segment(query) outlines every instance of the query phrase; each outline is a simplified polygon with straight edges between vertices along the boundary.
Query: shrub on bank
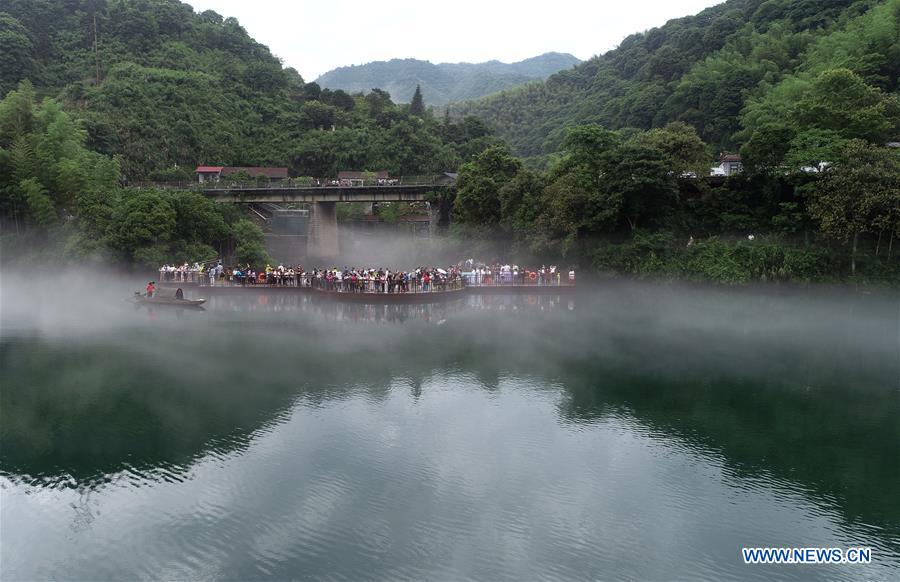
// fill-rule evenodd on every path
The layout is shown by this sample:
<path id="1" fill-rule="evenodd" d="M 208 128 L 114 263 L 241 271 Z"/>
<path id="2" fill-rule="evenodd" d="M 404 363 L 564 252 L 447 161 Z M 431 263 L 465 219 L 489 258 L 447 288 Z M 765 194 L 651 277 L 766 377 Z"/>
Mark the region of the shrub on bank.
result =
<path id="1" fill-rule="evenodd" d="M 602 241 L 588 251 L 594 268 L 601 271 L 631 275 L 643 278 L 674 278 L 731 285 L 770 281 L 813 282 L 834 282 L 849 278 L 846 255 L 834 249 L 816 244 L 800 245 L 792 244 L 777 237 L 766 237 L 751 241 L 746 239 L 730 241 L 715 237 L 689 243 L 668 233 L 638 234 L 619 245 Z M 900 258 L 896 254 L 889 260 L 883 252 L 879 257 L 864 253 L 858 260 L 857 274 L 852 280 L 859 283 L 900 284 Z"/>

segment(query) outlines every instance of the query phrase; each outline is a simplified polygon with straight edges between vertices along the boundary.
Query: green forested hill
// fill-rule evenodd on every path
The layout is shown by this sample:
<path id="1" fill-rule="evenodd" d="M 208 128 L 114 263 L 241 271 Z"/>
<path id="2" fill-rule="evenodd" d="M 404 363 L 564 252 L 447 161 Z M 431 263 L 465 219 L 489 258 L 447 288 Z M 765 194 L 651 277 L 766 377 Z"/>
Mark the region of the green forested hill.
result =
<path id="1" fill-rule="evenodd" d="M 195 164 L 288 165 L 293 176 L 333 177 L 340 170 L 388 170 L 393 176 L 459 170 L 457 186 L 432 199 L 453 215 L 453 229 L 470 241 L 487 238 L 514 253 L 642 276 L 670 276 L 732 283 L 756 280 L 821 280 L 900 281 L 900 146 L 900 32 L 900 0 L 734 0 L 625 40 L 619 48 L 541 82 L 458 107 L 456 116 L 435 118 L 420 100 L 397 106 L 383 89 L 353 95 L 306 82 L 247 35 L 237 22 L 207 11 L 199 15 L 178 0 L 0 0 L 0 234 L 6 258 L 45 248 L 50 257 L 95 257 L 149 265 L 224 256 L 259 265 L 267 260 L 261 231 L 234 208 L 194 194 L 122 186 L 144 180 L 191 179 Z M 720 180 L 704 180 L 716 151 L 741 149 L 745 172 Z M 512 154 L 540 157 L 547 171 L 538 171 Z M 488 127 L 506 137 L 513 152 Z"/>
<path id="2" fill-rule="evenodd" d="M 253 41 L 235 20 L 210 11 L 197 15 L 187 3 L 163 0 L 114 1 L 6 0 L 0 18 L 6 30 L 0 37 L 4 54 L 12 45 L 20 56 L 14 65 L 5 60 L 0 85 L 4 95 L 22 79 L 29 79 L 41 95 L 59 97 L 65 106 L 84 120 L 88 133 L 88 146 L 102 153 L 122 155 L 125 174 L 132 177 L 145 177 L 198 161 L 227 164 L 283 162 L 284 152 L 272 147 L 274 134 L 298 113 L 303 81 L 295 71 L 283 69 L 267 48 Z"/>
<path id="3" fill-rule="evenodd" d="M 340 67 L 324 74 L 315 81 L 326 88 L 365 93 L 376 87 L 387 91 L 397 102 L 409 102 L 418 84 L 431 105 L 444 105 L 451 102 L 474 99 L 531 81 L 544 79 L 554 73 L 571 67 L 581 62 L 571 54 L 547 53 L 519 62 L 507 64 L 497 61 L 481 63 L 442 63 L 438 64 L 416 59 L 393 59 L 389 61 L 379 61 L 357 66 Z"/>
<path id="4" fill-rule="evenodd" d="M 4 259 L 45 256 L 155 265 L 168 261 L 205 260 L 219 256 L 260 265 L 268 260 L 259 227 L 247 220 L 235 206 L 218 204 L 197 194 L 140 187 L 143 180 L 193 180 L 197 164 L 289 166 L 292 176 L 330 177 L 342 170 L 386 170 L 396 176 L 452 171 L 497 141 L 478 119 L 436 119 L 422 106 L 396 105 L 384 91 L 353 95 L 305 82 L 295 70 L 287 69 L 263 46 L 251 39 L 236 21 L 209 11 L 198 14 L 179 0 L 0 0 L 0 243 Z"/>
<path id="5" fill-rule="evenodd" d="M 682 121 L 696 127 L 702 139 L 718 150 L 735 150 L 749 138 L 761 118 L 788 94 L 796 98 L 810 81 L 827 69 L 841 67 L 857 72 L 870 86 L 896 94 L 900 75 L 900 2 L 893 0 L 730 0 L 693 16 L 673 20 L 661 27 L 625 38 L 618 48 L 546 80 L 455 107 L 457 114 L 475 114 L 497 130 L 521 156 L 539 156 L 559 151 L 567 127 L 594 122 L 611 129 L 660 127 L 671 121 Z"/>
<path id="6" fill-rule="evenodd" d="M 472 153 L 465 140 L 486 138 L 482 127 L 438 123 L 427 116 L 411 116 L 407 107 L 396 106 L 383 92 L 354 96 L 305 83 L 295 70 L 283 67 L 267 48 L 251 39 L 237 21 L 208 10 L 197 15 L 189 5 L 175 0 L 2 0 L 0 8 L 0 95 L 5 95 L 24 79 L 30 81 L 39 96 L 55 97 L 85 127 L 87 147 L 102 154 L 120 156 L 122 172 L 128 180 L 190 178 L 195 164 L 290 166 L 294 174 L 326 176 L 343 169 L 387 169 L 397 175 L 452 170 Z"/>

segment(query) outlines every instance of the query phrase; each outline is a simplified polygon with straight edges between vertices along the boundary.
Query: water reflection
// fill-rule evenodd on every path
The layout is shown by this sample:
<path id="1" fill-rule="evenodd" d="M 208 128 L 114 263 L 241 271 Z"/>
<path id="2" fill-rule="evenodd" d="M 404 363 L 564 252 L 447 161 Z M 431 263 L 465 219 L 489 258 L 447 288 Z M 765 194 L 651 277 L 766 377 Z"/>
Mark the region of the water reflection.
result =
<path id="1" fill-rule="evenodd" d="M 444 321 L 448 315 L 468 310 L 547 312 L 563 309 L 574 310 L 576 300 L 574 296 L 551 295 L 470 295 L 448 302 L 416 304 L 364 304 L 325 300 L 312 294 L 284 292 L 253 295 L 238 293 L 212 295 L 205 306 L 212 312 L 255 313 L 306 313 L 318 316 L 327 321 L 383 323 L 401 324 L 410 320 L 438 323 Z"/>
<path id="2" fill-rule="evenodd" d="M 92 530 L 104 523 L 97 496 L 109 514 L 112 500 L 141 489 L 141 507 L 200 521 L 177 524 L 185 537 L 209 518 L 220 538 L 198 541 L 191 551 L 222 557 L 227 544 L 253 538 L 255 564 L 277 577 L 289 563 L 325 576 L 329 544 L 342 549 L 348 575 L 365 573 L 382 557 L 399 570 L 377 569 L 376 577 L 429 577 L 428 564 L 453 564 L 446 551 L 460 546 L 472 570 L 441 570 L 446 576 L 517 577 L 513 564 L 549 564 L 546 576 L 590 578 L 612 571 L 640 578 L 704 572 L 734 577 L 730 542 L 751 531 L 760 545 L 866 540 L 895 561 L 900 557 L 900 440 L 896 302 L 895 297 L 735 296 L 734 292 L 625 287 L 573 298 L 479 297 L 447 305 L 368 306 L 314 301 L 302 295 L 272 295 L 264 302 L 217 295 L 206 313 L 131 323 L 80 340 L 27 334 L 4 337 L 0 347 L 5 390 L 0 391 L 0 469 L 19 507 L 30 507 L 15 495 L 55 492 L 67 501 L 73 529 Z M 702 571 L 659 557 L 643 569 L 633 563 L 597 571 L 615 562 L 615 552 L 671 542 L 658 528 L 677 523 L 708 545 L 681 549 L 730 556 Z M 197 575 L 198 571 L 180 563 L 171 576 Z M 460 542 L 463 531 L 494 553 Z M 144 517 L 149 531 L 174 525 Z M 259 495 L 277 500 L 281 508 L 264 507 Z M 853 578 L 853 572 L 828 570 L 828 576 Z M 602 532 L 603 521 L 611 526 L 618 540 Z M 254 578 L 244 564 L 233 571 Z"/>

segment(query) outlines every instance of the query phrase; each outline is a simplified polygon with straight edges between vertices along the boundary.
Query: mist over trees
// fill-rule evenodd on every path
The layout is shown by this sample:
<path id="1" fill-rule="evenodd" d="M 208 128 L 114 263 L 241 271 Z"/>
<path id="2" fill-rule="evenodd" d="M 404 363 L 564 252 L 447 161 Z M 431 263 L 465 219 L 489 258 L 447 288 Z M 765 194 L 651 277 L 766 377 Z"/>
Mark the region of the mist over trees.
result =
<path id="1" fill-rule="evenodd" d="M 45 247 L 50 257 L 68 259 L 84 259 L 156 265 L 175 260 L 209 260 L 234 247 L 246 250 L 246 256 L 259 255 L 262 232 L 257 225 L 241 219 L 237 207 L 218 204 L 196 192 L 178 192 L 123 188 L 120 183 L 120 156 L 106 156 L 85 148 L 86 132 L 52 99 L 46 98 L 38 103 L 32 83 L 24 81 L 0 103 L 0 211 L 6 232 L 18 238 L 21 246 L 36 245 Z"/>
<path id="2" fill-rule="evenodd" d="M 508 185 L 528 183 L 529 200 L 542 208 L 528 229 L 511 214 L 499 219 L 522 247 L 586 257 L 599 268 L 642 274 L 668 274 L 718 279 L 795 278 L 822 279 L 830 273 L 857 273 L 859 254 L 866 255 L 867 267 L 891 279 L 900 276 L 893 240 L 900 237 L 900 150 L 888 144 L 900 141 L 900 1 L 836 1 L 823 4 L 777 0 L 732 0 L 624 40 L 618 48 L 544 81 L 450 108 L 452 113 L 479 116 L 509 144 L 511 154 L 523 156 L 527 167 L 546 169 L 541 187 L 528 174 Z M 719 152 L 741 153 L 745 172 L 720 184 L 703 184 L 683 178 L 704 175 Z M 754 245 L 739 240 L 755 232 Z M 461 180 L 460 193 L 466 198 L 469 186 Z"/>
<path id="3" fill-rule="evenodd" d="M 894 241 L 900 241 L 900 148 L 885 147 L 856 138 L 829 145 L 827 163 L 813 168 L 780 164 L 715 181 L 698 180 L 694 172 L 708 168 L 708 149 L 692 127 L 678 122 L 648 131 L 611 131 L 595 124 L 571 128 L 563 143 L 564 150 L 547 172 L 537 172 L 524 165 L 503 146 L 492 147 L 461 168 L 454 208 L 455 228 L 465 235 L 511 239 L 515 250 L 526 255 L 558 257 L 589 262 L 599 269 L 649 276 L 673 276 L 733 283 L 754 280 L 827 280 L 856 275 L 859 254 L 866 256 L 865 278 L 897 280 L 900 264 Z"/>
<path id="4" fill-rule="evenodd" d="M 503 241 L 512 254 L 643 276 L 674 276 L 718 281 L 858 279 L 900 281 L 900 147 L 900 107 L 898 103 L 900 0 L 805 2 L 734 0 L 624 40 L 617 49 L 539 83 L 456 107 L 450 114 L 434 116 L 427 91 L 418 86 L 409 105 L 399 104 L 381 87 L 353 94 L 308 83 L 248 35 L 236 20 L 208 11 L 198 14 L 178 0 L 77 0 L 70 2 L 7 1 L 0 12 L 0 48 L 7 57 L 0 66 L 0 216 L 6 249 L 14 238 L 45 241 L 55 258 L 92 257 L 144 265 L 227 256 L 253 264 L 268 261 L 260 228 L 237 207 L 216 204 L 198 194 L 139 188 L 142 181 L 192 180 L 198 164 L 287 166 L 298 179 L 334 177 L 341 170 L 387 171 L 394 176 L 459 172 L 457 188 L 436 193 L 431 201 L 452 218 L 452 231 L 471 240 Z M 722 152 L 741 153 L 745 172 L 712 181 L 707 176 Z"/>
<path id="5" fill-rule="evenodd" d="M 325 73 L 315 81 L 320 85 L 334 90 L 341 89 L 350 93 L 367 93 L 374 87 L 388 91 L 404 104 L 410 99 L 416 86 L 420 86 L 427 96 L 430 104 L 443 107 L 449 103 L 474 99 L 512 87 L 543 79 L 559 71 L 570 68 L 581 61 L 569 54 L 547 53 L 515 63 L 502 63 L 496 60 L 483 63 L 435 63 L 414 59 L 394 59 L 387 61 L 377 61 L 355 66 L 340 67 Z"/>

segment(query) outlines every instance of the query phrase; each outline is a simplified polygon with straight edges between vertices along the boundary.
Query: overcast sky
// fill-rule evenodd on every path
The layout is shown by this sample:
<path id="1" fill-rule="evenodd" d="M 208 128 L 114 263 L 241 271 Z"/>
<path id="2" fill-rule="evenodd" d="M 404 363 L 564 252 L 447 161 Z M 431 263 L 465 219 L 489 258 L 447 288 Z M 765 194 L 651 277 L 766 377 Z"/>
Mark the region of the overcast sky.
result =
<path id="1" fill-rule="evenodd" d="M 505 62 L 513 62 L 550 51 L 568 52 L 583 60 L 615 47 L 629 34 L 664 24 L 667 20 L 696 13 L 706 7 L 718 4 L 718 0 L 629 0 L 622 2 L 587 0 L 554 0 L 538 2 L 475 0 L 454 0 L 437 4 L 422 0 L 353 1 L 343 0 L 185 0 L 199 12 L 210 8 L 225 17 L 235 16 L 252 37 L 266 45 L 288 66 L 295 67 L 307 82 L 336 67 L 394 58 L 416 58 L 436 62 L 480 62 L 495 59 Z"/>

